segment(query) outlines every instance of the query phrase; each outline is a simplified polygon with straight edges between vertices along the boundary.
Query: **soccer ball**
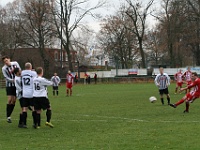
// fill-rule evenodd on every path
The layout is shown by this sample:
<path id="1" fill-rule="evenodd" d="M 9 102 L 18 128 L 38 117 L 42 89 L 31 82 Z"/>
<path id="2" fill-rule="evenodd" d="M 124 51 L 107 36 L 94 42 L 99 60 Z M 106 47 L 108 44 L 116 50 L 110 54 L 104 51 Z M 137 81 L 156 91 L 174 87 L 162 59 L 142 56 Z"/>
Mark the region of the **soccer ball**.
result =
<path id="1" fill-rule="evenodd" d="M 156 102 L 157 98 L 155 96 L 151 96 L 149 99 L 150 102 L 152 103 Z"/>

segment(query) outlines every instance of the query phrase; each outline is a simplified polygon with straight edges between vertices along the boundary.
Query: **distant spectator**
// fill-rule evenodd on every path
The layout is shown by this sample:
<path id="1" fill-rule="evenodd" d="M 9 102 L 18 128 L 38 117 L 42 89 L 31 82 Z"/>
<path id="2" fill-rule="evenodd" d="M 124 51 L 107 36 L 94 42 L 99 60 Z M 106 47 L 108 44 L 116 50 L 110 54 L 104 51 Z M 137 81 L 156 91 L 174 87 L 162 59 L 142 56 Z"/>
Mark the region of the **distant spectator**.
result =
<path id="1" fill-rule="evenodd" d="M 77 84 L 78 82 L 78 75 L 77 72 L 74 78 L 75 83 Z"/>
<path id="2" fill-rule="evenodd" d="M 86 72 L 85 73 L 85 84 L 89 83 L 88 82 L 88 76 Z"/>
<path id="3" fill-rule="evenodd" d="M 95 85 L 97 82 L 97 74 L 95 72 L 94 77 Z"/>
<path id="4" fill-rule="evenodd" d="M 91 80 L 90 76 L 91 75 L 88 75 L 87 80 L 87 81 L 89 85 Z"/>

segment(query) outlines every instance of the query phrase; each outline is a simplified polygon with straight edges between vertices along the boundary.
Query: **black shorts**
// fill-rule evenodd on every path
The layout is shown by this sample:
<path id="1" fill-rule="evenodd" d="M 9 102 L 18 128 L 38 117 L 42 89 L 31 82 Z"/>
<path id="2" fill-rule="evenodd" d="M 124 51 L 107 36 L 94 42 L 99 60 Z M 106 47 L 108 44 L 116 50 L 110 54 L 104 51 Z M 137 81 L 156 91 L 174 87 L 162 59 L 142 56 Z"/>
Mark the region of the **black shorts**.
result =
<path id="1" fill-rule="evenodd" d="M 53 86 L 53 90 L 58 90 L 58 86 Z"/>
<path id="2" fill-rule="evenodd" d="M 37 110 L 41 110 L 41 109 L 45 110 L 49 108 L 50 108 L 50 103 L 48 98 L 44 97 L 34 97 L 34 109 Z"/>
<path id="3" fill-rule="evenodd" d="M 167 94 L 169 94 L 168 88 L 164 89 L 160 89 L 159 91 L 160 95 Z"/>
<path id="4" fill-rule="evenodd" d="M 6 87 L 6 92 L 7 96 L 16 96 L 16 87 L 14 86 L 12 87 Z"/>
<path id="5" fill-rule="evenodd" d="M 34 106 L 33 102 L 33 98 L 21 98 L 20 101 L 20 105 L 21 107 L 25 107 Z"/>

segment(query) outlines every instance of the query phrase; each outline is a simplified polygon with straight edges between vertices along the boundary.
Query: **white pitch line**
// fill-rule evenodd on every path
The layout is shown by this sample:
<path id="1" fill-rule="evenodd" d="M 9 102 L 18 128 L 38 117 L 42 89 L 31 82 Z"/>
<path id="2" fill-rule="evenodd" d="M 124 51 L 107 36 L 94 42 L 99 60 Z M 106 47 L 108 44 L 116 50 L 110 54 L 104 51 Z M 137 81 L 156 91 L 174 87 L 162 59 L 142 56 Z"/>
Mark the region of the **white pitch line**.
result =
<path id="1" fill-rule="evenodd" d="M 87 117 L 93 117 L 102 118 L 111 119 L 126 120 L 131 122 L 131 121 L 146 122 L 150 122 L 165 123 L 200 123 L 200 121 L 183 121 L 185 120 L 181 121 L 167 120 L 146 120 L 131 118 L 120 117 L 110 116 L 106 116 L 92 115 L 87 115 L 73 114 L 69 114 L 72 115 L 77 115 Z"/>

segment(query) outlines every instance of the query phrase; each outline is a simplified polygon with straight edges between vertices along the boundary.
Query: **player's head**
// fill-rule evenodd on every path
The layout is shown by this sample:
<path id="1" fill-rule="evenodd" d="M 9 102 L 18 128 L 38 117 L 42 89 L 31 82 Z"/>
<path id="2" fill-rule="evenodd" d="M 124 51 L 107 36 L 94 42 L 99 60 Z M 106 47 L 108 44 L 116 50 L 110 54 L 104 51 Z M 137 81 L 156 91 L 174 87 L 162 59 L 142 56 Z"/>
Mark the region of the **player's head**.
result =
<path id="1" fill-rule="evenodd" d="M 165 68 L 161 67 L 159 69 L 160 74 L 163 74 L 164 73 L 164 69 Z"/>
<path id="2" fill-rule="evenodd" d="M 180 74 L 182 71 L 180 68 L 179 70 Z"/>
<path id="3" fill-rule="evenodd" d="M 12 65 L 11 64 L 10 61 L 10 57 L 6 56 L 3 56 L 2 59 L 3 63 L 8 66 Z"/>
<path id="4" fill-rule="evenodd" d="M 198 78 L 198 74 L 196 72 L 192 72 L 192 78 L 194 79 Z"/>
<path id="5" fill-rule="evenodd" d="M 25 64 L 25 69 L 28 70 L 32 70 L 32 64 L 28 62 L 26 63 Z"/>
<path id="6" fill-rule="evenodd" d="M 57 73 L 54 73 L 54 76 L 57 76 Z"/>
<path id="7" fill-rule="evenodd" d="M 69 69 L 68 74 L 71 74 L 71 71 Z"/>
<path id="8" fill-rule="evenodd" d="M 189 67 L 187 67 L 187 70 L 190 71 L 192 69 Z"/>
<path id="9" fill-rule="evenodd" d="M 36 67 L 36 72 L 38 76 L 43 76 L 43 68 L 42 67 L 38 67 L 37 69 Z"/>
<path id="10" fill-rule="evenodd" d="M 17 76 L 20 76 L 21 74 L 21 70 L 19 68 L 15 68 L 14 70 L 14 74 Z"/>

